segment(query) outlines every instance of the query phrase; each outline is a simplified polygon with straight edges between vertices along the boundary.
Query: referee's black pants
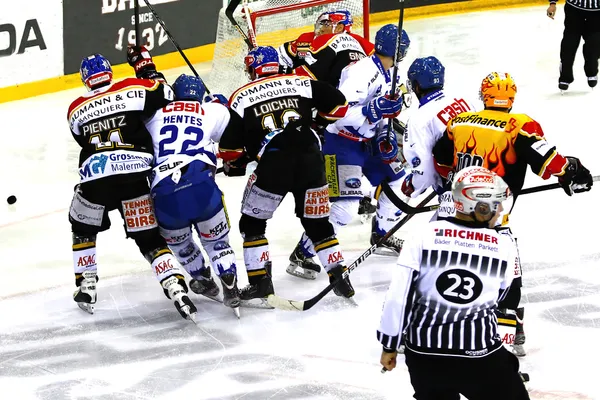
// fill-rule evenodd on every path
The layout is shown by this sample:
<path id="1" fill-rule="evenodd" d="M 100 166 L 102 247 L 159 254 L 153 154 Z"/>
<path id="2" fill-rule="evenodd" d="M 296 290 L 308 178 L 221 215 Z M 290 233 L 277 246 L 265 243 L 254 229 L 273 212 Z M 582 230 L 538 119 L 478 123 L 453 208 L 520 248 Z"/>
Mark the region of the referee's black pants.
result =
<path id="1" fill-rule="evenodd" d="M 478 358 L 450 357 L 420 354 L 410 350 L 407 345 L 405 352 L 405 359 L 415 393 L 413 397 L 418 400 L 460 400 L 460 393 L 470 400 L 529 400 L 530 398 L 519 374 L 519 362 L 515 356 L 503 347 L 486 356 Z"/>
<path id="2" fill-rule="evenodd" d="M 567 3 L 564 8 L 565 16 L 564 27 L 565 27 L 560 51 L 561 67 L 560 82 L 570 83 L 574 81 L 573 68 L 573 63 L 582 37 L 584 39 L 583 54 L 585 62 L 584 66 L 584 70 L 587 77 L 592 77 L 598 75 L 598 60 L 600 57 L 600 10 L 594 11 L 590 11 L 579 9 Z"/>

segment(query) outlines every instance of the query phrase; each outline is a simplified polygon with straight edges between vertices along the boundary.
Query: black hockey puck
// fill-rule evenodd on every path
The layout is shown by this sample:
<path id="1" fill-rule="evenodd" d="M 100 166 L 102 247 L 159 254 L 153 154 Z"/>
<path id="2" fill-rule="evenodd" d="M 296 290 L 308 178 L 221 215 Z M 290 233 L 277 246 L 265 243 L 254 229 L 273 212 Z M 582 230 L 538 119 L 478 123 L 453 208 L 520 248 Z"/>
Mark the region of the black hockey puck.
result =
<path id="1" fill-rule="evenodd" d="M 6 199 L 8 200 L 6 200 L 8 204 L 12 205 L 12 204 L 16 203 L 17 199 L 16 197 L 17 196 L 11 195 Z"/>

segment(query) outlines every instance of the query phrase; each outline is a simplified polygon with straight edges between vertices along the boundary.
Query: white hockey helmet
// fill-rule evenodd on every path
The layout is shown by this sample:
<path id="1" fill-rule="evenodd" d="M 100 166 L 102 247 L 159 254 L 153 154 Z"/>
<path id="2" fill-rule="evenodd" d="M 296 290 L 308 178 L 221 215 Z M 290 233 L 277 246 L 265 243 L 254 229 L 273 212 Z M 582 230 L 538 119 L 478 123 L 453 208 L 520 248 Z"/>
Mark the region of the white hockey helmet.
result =
<path id="1" fill-rule="evenodd" d="M 494 215 L 501 203 L 510 198 L 512 194 L 506 182 L 497 174 L 485 168 L 478 166 L 471 166 L 461 170 L 455 174 L 452 184 L 452 194 L 454 199 L 456 211 L 465 214 L 469 215 L 475 211 L 483 215 Z"/>

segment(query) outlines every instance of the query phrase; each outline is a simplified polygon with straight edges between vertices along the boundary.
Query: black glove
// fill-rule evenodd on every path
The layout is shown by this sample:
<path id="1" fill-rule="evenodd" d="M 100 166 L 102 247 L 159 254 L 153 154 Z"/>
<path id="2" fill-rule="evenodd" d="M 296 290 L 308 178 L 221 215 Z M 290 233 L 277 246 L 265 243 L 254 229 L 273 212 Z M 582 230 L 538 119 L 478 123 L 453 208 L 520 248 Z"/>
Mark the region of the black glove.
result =
<path id="1" fill-rule="evenodd" d="M 245 153 L 241 157 L 233 161 L 227 161 L 223 162 L 223 173 L 227 176 L 244 176 L 246 172 L 246 168 L 247 164 L 251 161 L 249 157 Z"/>
<path id="2" fill-rule="evenodd" d="M 165 80 L 164 75 L 156 70 L 156 67 L 149 52 L 145 46 L 129 46 L 127 49 L 127 61 L 129 65 L 133 67 L 137 78 L 144 79 L 156 79 Z"/>
<path id="3" fill-rule="evenodd" d="M 568 165 L 564 174 L 558 178 L 559 183 L 567 195 L 571 196 L 574 193 L 579 193 L 591 190 L 593 183 L 593 178 L 589 170 L 583 166 L 578 158 L 572 157 L 564 157 L 568 160 Z"/>

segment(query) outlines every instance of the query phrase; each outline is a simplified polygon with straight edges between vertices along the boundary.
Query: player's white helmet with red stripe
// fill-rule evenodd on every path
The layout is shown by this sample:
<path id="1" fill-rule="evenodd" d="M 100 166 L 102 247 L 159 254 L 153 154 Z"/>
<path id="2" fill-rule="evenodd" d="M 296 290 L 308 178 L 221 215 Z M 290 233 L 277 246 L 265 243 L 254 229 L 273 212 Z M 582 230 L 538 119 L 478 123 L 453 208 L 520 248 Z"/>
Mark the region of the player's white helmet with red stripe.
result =
<path id="1" fill-rule="evenodd" d="M 456 211 L 465 214 L 470 214 L 475 211 L 485 215 L 490 213 L 495 214 L 500 204 L 512 196 L 510 189 L 504 180 L 497 174 L 485 168 L 478 166 L 471 166 L 461 170 L 455 174 L 452 185 L 452 192 L 454 199 Z"/>

